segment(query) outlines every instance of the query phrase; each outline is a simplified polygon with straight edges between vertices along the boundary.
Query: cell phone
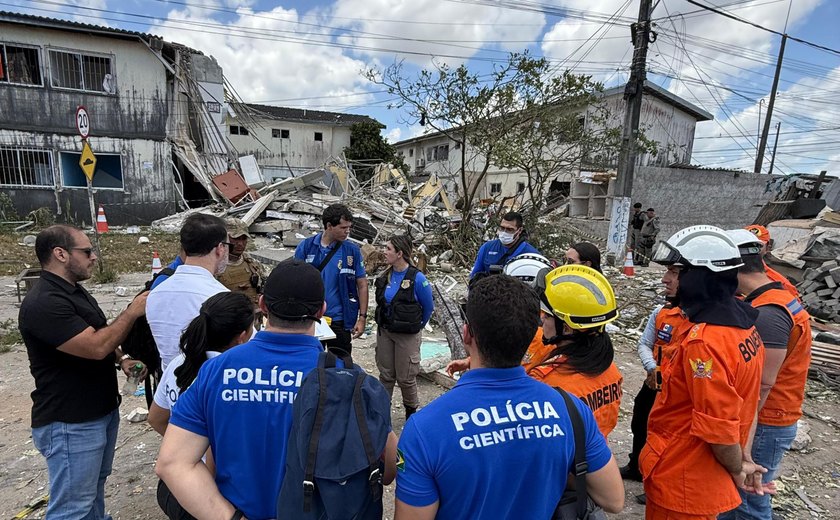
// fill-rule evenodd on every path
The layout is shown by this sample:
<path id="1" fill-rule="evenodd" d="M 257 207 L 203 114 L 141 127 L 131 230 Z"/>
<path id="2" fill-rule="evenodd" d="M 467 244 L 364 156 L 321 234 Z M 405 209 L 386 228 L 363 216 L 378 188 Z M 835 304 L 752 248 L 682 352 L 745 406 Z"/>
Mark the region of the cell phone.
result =
<path id="1" fill-rule="evenodd" d="M 658 390 L 657 391 L 661 390 L 662 384 L 662 377 L 661 370 L 660 366 L 656 366 L 654 371 L 655 377 L 655 390 Z"/>

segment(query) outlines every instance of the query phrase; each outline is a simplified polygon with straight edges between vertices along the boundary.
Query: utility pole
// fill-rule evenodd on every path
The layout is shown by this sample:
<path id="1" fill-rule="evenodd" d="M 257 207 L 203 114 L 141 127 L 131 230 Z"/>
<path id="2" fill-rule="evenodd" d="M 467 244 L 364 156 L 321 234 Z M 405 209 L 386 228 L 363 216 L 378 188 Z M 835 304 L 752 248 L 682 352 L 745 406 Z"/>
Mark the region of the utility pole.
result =
<path id="1" fill-rule="evenodd" d="M 778 122 L 776 126 L 776 133 L 774 145 L 771 157 L 771 162 L 769 168 L 768 175 L 771 175 L 773 172 L 776 154 L 779 136 L 781 122 Z"/>
<path id="2" fill-rule="evenodd" d="M 634 46 L 634 51 L 630 77 L 625 88 L 624 96 L 626 106 L 617 176 L 613 196 L 609 232 L 607 239 L 607 258 L 617 265 L 623 260 L 627 239 L 632 190 L 637 150 L 637 146 L 644 85 L 646 78 L 646 59 L 651 33 L 651 24 L 650 19 L 652 11 L 651 0 L 641 0 L 637 23 L 631 25 L 632 42 Z"/>
<path id="3" fill-rule="evenodd" d="M 756 157 L 754 169 L 754 173 L 761 173 L 762 166 L 768 138 L 774 106 L 782 65 L 787 37 L 787 35 L 783 33 L 782 38 L 771 91 L 764 122 L 763 131 L 759 143 L 759 148 Z"/>

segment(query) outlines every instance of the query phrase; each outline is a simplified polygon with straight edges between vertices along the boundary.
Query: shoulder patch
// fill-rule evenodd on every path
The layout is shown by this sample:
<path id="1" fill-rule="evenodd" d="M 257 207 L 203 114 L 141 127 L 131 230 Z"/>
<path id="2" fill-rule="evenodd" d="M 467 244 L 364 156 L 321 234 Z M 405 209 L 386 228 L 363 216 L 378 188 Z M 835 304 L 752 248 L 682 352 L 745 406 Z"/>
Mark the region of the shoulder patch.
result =
<path id="1" fill-rule="evenodd" d="M 694 378 L 707 379 L 712 379 L 712 359 L 704 360 L 699 358 L 694 360 L 690 359 L 689 362 L 692 369 Z"/>
<path id="2" fill-rule="evenodd" d="M 398 471 L 403 472 L 405 471 L 405 459 L 402 451 L 398 448 L 397 451 L 396 462 L 396 466 Z"/>

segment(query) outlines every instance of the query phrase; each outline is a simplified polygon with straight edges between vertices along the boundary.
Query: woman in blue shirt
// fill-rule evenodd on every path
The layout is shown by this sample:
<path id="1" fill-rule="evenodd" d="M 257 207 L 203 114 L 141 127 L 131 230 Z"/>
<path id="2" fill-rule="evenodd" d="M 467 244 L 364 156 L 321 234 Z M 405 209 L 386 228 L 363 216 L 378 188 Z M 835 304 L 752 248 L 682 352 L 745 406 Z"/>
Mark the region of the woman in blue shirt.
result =
<path id="1" fill-rule="evenodd" d="M 432 288 L 425 276 L 410 263 L 412 244 L 407 235 L 394 235 L 386 243 L 383 253 L 388 268 L 375 282 L 376 313 L 375 320 L 378 326 L 376 349 L 376 360 L 379 372 L 379 379 L 392 396 L 395 383 L 400 386 L 407 420 L 419 407 L 416 378 L 419 371 L 422 330 L 432 314 L 433 308 Z"/>

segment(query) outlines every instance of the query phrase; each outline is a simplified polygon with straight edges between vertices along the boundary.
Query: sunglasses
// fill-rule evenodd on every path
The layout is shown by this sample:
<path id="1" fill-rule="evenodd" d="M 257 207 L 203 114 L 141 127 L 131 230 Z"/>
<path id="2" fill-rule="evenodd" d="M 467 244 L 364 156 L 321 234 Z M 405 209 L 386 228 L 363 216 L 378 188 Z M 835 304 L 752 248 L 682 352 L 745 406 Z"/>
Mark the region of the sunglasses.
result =
<path id="1" fill-rule="evenodd" d="M 84 253 L 89 259 L 94 251 L 93 248 L 88 247 L 88 248 L 71 247 L 57 246 L 68 251 L 69 252 L 76 251 L 80 251 Z"/>
<path id="2" fill-rule="evenodd" d="M 225 245 L 226 245 L 231 249 L 235 248 L 234 247 L 234 244 L 230 242 L 220 242 L 220 244 Z"/>

